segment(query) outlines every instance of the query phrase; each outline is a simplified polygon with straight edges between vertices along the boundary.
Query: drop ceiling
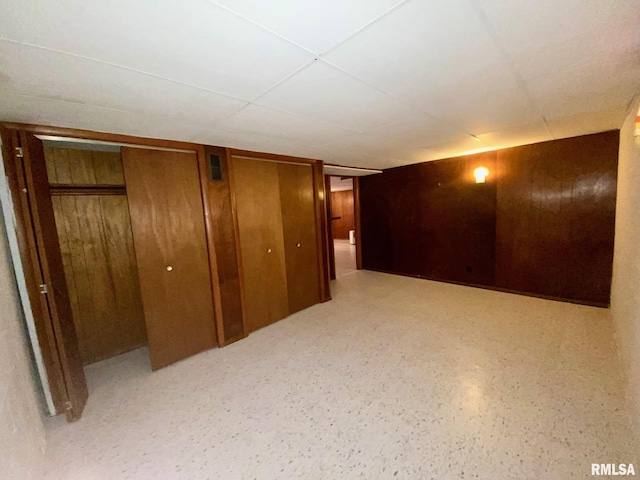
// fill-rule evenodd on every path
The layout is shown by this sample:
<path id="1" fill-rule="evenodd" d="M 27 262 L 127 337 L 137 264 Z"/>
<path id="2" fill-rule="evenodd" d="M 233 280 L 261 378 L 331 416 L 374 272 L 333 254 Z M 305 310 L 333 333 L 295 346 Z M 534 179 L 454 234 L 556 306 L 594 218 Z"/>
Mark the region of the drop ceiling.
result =
<path id="1" fill-rule="evenodd" d="M 475 152 L 620 128 L 640 89 L 640 11 L 637 0 L 391 0 L 182 0 L 109 0 L 4 0 L 0 20 L 0 120 L 51 125 L 194 142 L 321 159 L 333 164 L 375 168 L 383 168 Z"/>

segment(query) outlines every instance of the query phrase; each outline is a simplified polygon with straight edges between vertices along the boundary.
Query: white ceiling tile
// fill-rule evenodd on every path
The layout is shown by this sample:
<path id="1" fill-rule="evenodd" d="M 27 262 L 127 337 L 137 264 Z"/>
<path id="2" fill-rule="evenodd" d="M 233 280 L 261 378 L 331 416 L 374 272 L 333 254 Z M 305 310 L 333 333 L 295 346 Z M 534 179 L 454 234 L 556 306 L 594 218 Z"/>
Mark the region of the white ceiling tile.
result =
<path id="1" fill-rule="evenodd" d="M 218 6 L 204 0 L 193 0 L 178 2 L 167 0 L 142 0 L 138 1 L 116 0 L 64 0 L 53 2 L 46 0 L 6 0 L 3 4 L 0 20 L 0 31 L 3 37 L 89 57 L 150 73 L 246 100 L 252 99 L 273 85 L 313 60 L 313 55 L 299 47 Z"/>
<path id="2" fill-rule="evenodd" d="M 430 149 L 441 154 L 442 158 L 446 158 L 477 153 L 495 149 L 494 146 L 468 135 L 464 136 L 461 136 L 456 139 L 440 144 L 432 146 Z"/>
<path id="3" fill-rule="evenodd" d="M 391 93 L 416 103 L 425 111 L 429 111 L 435 105 L 445 103 L 451 99 L 441 97 L 444 92 L 456 93 L 454 87 L 467 87 L 481 76 L 487 77 L 502 61 L 493 43 L 473 10 L 465 0 L 433 0 L 408 2 L 328 54 L 325 59 L 346 71 Z"/>
<path id="4" fill-rule="evenodd" d="M 497 148 L 507 148 L 515 146 L 523 145 L 552 140 L 553 138 L 549 130 L 544 122 L 540 122 L 530 125 L 524 125 L 516 127 L 477 135 L 482 142 Z"/>
<path id="5" fill-rule="evenodd" d="M 542 119 L 520 87 L 511 70 L 476 12 L 466 0 L 410 1 L 327 55 L 326 60 L 361 79 L 410 102 L 418 108 L 445 122 L 456 125 L 460 130 L 476 134 L 498 129 L 518 123 L 525 124 Z"/>
<path id="6" fill-rule="evenodd" d="M 318 61 L 281 84 L 257 100 L 256 103 L 323 121 L 338 126 L 360 132 L 370 130 L 411 116 L 416 112 L 403 103 L 374 89 L 336 69 L 322 62 Z"/>
<path id="7" fill-rule="evenodd" d="M 58 100 L 12 95 L 1 92 L 0 97 L 0 116 L 4 121 L 83 129 L 109 133 L 115 133 L 154 138 L 183 141 L 189 141 L 202 125 L 185 122 L 178 122 L 174 119 L 93 106 Z"/>
<path id="8" fill-rule="evenodd" d="M 554 138 L 564 138 L 600 132 L 602 131 L 618 129 L 623 125 L 626 115 L 624 111 L 617 109 L 616 110 L 600 111 L 587 114 L 570 115 L 554 119 L 549 121 L 549 127 Z"/>
<path id="9" fill-rule="evenodd" d="M 306 48 L 318 54 L 325 52 L 395 6 L 404 0 L 328 0 L 324 1 L 308 0 L 272 0 L 268 2 L 261 0 L 216 0 L 216 2 Z"/>
<path id="10" fill-rule="evenodd" d="M 423 147 L 429 145 L 443 143 L 466 133 L 453 123 L 444 123 L 434 118 L 420 112 L 416 112 L 415 114 L 397 122 L 366 132 L 368 135 L 392 139 L 411 145 Z"/>
<path id="11" fill-rule="evenodd" d="M 0 69 L 2 76 L 0 88 L 16 94 L 69 101 L 80 104 L 85 104 L 146 114 L 150 116 L 170 117 L 194 123 L 201 122 L 205 125 L 230 115 L 242 108 L 248 103 L 196 88 L 79 57 L 8 42 L 0 41 Z"/>
<path id="12" fill-rule="evenodd" d="M 483 12 L 503 47 L 519 65 L 524 66 L 532 59 L 534 65 L 541 56 L 552 68 L 572 66 L 597 59 L 602 60 L 636 48 L 640 39 L 640 11 L 637 0 L 615 0 L 611 1 L 583 0 L 539 0 L 534 2 L 506 0 L 469 0 Z"/>
<path id="13" fill-rule="evenodd" d="M 267 134 L 259 133 L 250 134 L 228 131 L 216 127 L 212 127 L 200 132 L 189 140 L 190 141 L 207 145 L 213 145 L 253 151 L 318 159 L 323 159 L 313 154 L 317 152 L 316 147 L 292 140 Z"/>
<path id="14" fill-rule="evenodd" d="M 216 127 L 226 130 L 247 135 L 264 134 L 287 141 L 294 141 L 312 145 L 320 145 L 335 141 L 341 137 L 353 134 L 353 132 L 322 122 L 252 104 L 243 109 L 232 116 L 216 124 Z"/>

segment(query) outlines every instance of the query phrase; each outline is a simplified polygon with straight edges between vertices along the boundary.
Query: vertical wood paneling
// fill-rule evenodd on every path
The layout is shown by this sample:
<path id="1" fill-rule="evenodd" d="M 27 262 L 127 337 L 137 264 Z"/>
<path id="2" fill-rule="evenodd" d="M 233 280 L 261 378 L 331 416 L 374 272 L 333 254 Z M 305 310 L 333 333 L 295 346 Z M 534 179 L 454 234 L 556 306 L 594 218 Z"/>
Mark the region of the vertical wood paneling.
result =
<path id="1" fill-rule="evenodd" d="M 223 344 L 236 340 L 244 335 L 244 321 L 243 317 L 239 267 L 238 248 L 235 238 L 235 222 L 233 214 L 229 172 L 226 150 L 212 147 L 205 147 L 205 155 L 214 154 L 220 156 L 222 180 L 211 181 L 208 162 L 205 173 L 208 177 L 206 184 L 207 199 L 212 218 L 211 225 L 213 240 L 216 251 L 216 258 L 221 300 L 223 335 Z"/>
<path id="2" fill-rule="evenodd" d="M 341 191 L 331 192 L 332 231 L 334 239 L 349 239 L 349 231 L 355 229 L 354 210 L 354 190 Z"/>
<path id="3" fill-rule="evenodd" d="M 288 301 L 289 313 L 294 313 L 315 304 L 320 302 L 320 290 L 318 266 L 318 255 L 314 207 L 314 192 L 312 167 L 308 165 L 302 165 L 279 163 L 278 168 L 280 199 L 282 212 L 282 223 L 287 279 Z"/>
<path id="4" fill-rule="evenodd" d="M 603 305 L 608 305 L 612 269 L 615 210 L 618 132 L 607 132 L 600 134 L 572 138 L 508 149 L 499 152 L 498 161 L 500 180 L 498 192 L 496 238 L 496 287 Z"/>
<path id="5" fill-rule="evenodd" d="M 381 174 L 360 178 L 362 255 L 365 268 L 488 287 L 597 305 L 607 305 L 609 301 L 614 231 L 618 133 L 614 131 L 390 169 Z M 486 184 L 475 184 L 472 174 L 475 166 L 489 167 L 490 173 Z"/>
<path id="6" fill-rule="evenodd" d="M 113 356 L 147 343 L 127 199 L 123 196 L 91 195 L 53 196 L 54 211 L 73 316 L 77 332 L 82 359 L 85 364 Z M 96 152 L 65 149 L 47 148 L 45 154 L 50 183 L 85 184 L 89 181 L 108 184 L 123 183 L 122 163 L 118 152 Z"/>
<path id="7" fill-rule="evenodd" d="M 238 217 L 238 222 L 244 279 L 247 331 L 251 332 L 286 317 L 289 313 L 287 283 L 279 183 L 278 163 L 232 157 L 235 193 Z"/>

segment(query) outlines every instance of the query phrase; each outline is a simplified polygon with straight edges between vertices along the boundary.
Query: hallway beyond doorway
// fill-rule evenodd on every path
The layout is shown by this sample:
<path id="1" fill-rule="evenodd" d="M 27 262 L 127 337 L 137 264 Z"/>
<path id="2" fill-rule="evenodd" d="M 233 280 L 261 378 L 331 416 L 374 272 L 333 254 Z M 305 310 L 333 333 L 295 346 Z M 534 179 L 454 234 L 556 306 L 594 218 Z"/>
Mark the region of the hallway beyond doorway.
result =
<path id="1" fill-rule="evenodd" d="M 334 242 L 335 258 L 336 274 L 336 278 L 352 273 L 356 271 L 356 246 L 349 243 L 349 240 L 339 239 L 335 239 Z"/>

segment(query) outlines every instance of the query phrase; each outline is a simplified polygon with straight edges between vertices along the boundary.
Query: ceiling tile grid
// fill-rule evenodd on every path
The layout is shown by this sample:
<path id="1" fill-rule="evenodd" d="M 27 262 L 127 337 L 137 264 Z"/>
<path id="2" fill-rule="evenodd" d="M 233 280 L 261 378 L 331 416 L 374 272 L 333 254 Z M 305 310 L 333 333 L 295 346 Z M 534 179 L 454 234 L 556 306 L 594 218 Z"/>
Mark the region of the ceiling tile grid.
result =
<path id="1" fill-rule="evenodd" d="M 333 163 L 380 168 L 620 127 L 640 84 L 640 13 L 636 0 L 537 0 L 328 0 L 320 3 L 307 0 L 189 0 L 174 2 L 167 0 L 112 1 L 84 0 L 5 0 L 0 18 L 0 120 L 22 121 L 174 139 L 325 159 Z"/>

